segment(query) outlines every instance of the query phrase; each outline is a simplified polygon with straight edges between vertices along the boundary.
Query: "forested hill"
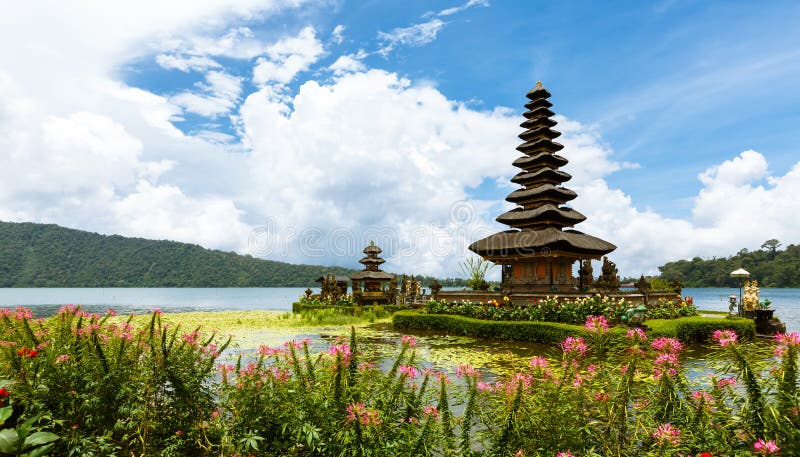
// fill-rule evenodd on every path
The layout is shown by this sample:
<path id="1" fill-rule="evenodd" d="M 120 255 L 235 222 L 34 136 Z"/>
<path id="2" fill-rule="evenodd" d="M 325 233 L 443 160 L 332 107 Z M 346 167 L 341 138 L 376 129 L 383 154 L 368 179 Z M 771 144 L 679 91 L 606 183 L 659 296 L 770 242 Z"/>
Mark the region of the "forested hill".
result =
<path id="1" fill-rule="evenodd" d="M 687 287 L 733 287 L 738 286 L 738 280 L 730 278 L 730 273 L 739 268 L 743 268 L 750 272 L 752 279 L 758 279 L 760 287 L 785 287 L 800 288 L 800 245 L 788 245 L 785 250 L 780 250 L 780 241 L 772 239 L 767 241 L 762 245 L 760 250 L 750 251 L 743 249 L 734 256 L 724 258 L 704 259 L 698 258 L 667 263 L 659 268 L 661 278 L 668 281 L 678 279 Z"/>
<path id="2" fill-rule="evenodd" d="M 349 275 L 353 271 L 344 268 L 289 264 L 203 248 L 197 245 L 168 241 L 158 241 L 118 236 L 108 236 L 51 225 L 0 222 L 0 287 L 266 287 L 291 286 L 304 287 L 314 285 L 314 279 L 328 272 Z"/>

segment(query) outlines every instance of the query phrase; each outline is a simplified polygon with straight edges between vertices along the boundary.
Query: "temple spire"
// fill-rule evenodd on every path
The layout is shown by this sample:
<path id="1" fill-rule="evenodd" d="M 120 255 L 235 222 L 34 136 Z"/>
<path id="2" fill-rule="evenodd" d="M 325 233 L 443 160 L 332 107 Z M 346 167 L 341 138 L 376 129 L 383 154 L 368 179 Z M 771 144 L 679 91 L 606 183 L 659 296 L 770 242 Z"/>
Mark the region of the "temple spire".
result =
<path id="1" fill-rule="evenodd" d="M 596 259 L 616 249 L 614 245 L 598 238 L 577 231 L 571 228 L 587 218 L 579 212 L 564 205 L 577 197 L 576 193 L 563 185 L 572 177 L 560 169 L 569 162 L 558 153 L 565 147 L 554 140 L 562 134 L 552 128 L 558 124 L 553 118 L 551 94 L 540 81 L 526 95 L 529 101 L 525 104 L 524 121 L 519 125 L 525 130 L 518 136 L 523 142 L 516 149 L 523 155 L 512 163 L 521 170 L 510 181 L 521 186 L 509 194 L 505 199 L 517 206 L 498 217 L 496 221 L 509 226 L 510 230 L 494 234 L 471 244 L 468 248 L 488 260 L 503 265 L 502 275 L 504 290 L 514 293 L 568 291 L 576 288 L 571 266 L 578 260 Z"/>

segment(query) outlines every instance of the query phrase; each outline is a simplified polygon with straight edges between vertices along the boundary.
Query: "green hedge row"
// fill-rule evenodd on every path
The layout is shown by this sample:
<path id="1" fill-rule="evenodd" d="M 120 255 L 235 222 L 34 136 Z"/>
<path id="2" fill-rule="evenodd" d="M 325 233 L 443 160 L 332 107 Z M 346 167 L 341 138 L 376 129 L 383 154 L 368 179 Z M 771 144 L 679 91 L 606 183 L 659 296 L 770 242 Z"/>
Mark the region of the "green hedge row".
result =
<path id="1" fill-rule="evenodd" d="M 292 305 L 292 311 L 297 313 L 320 310 L 327 310 L 331 309 L 341 311 L 342 313 L 355 314 L 366 311 L 385 312 L 392 313 L 401 310 L 406 310 L 409 308 L 395 305 L 377 305 L 355 306 L 316 305 L 305 304 L 300 302 L 294 302 Z"/>
<path id="2" fill-rule="evenodd" d="M 655 337 L 664 336 L 677 338 L 683 342 L 700 343 L 710 340 L 712 333 L 717 330 L 727 329 L 735 331 L 741 339 L 751 339 L 755 337 L 755 325 L 752 319 L 730 317 L 722 318 L 698 317 L 688 317 L 674 320 L 661 319 L 649 320 L 645 324 L 652 329 L 647 333 Z"/>
<path id="3" fill-rule="evenodd" d="M 393 319 L 393 324 L 396 329 L 430 330 L 441 331 L 453 334 L 488 339 L 503 339 L 553 344 L 559 343 L 568 336 L 585 336 L 587 331 L 581 326 L 559 323 L 532 321 L 492 321 L 447 314 L 427 314 L 411 311 L 402 311 L 394 314 Z"/>
<path id="4" fill-rule="evenodd" d="M 441 314 L 425 314 L 413 311 L 400 311 L 393 315 L 393 326 L 399 330 L 430 330 L 446 332 L 450 334 L 489 339 L 503 339 L 552 344 L 556 344 L 569 336 L 585 336 L 587 332 L 582 326 L 559 323 L 531 321 L 493 321 L 477 319 L 462 316 Z M 744 340 L 755 337 L 755 326 L 752 320 L 735 318 L 729 319 L 694 317 L 688 317 L 671 320 L 650 320 L 645 323 L 652 329 L 647 333 L 652 337 L 673 337 L 685 342 L 706 342 L 716 329 L 730 329 L 736 331 Z M 626 332 L 625 327 L 616 327 L 611 330 L 616 337 L 622 337 Z"/>

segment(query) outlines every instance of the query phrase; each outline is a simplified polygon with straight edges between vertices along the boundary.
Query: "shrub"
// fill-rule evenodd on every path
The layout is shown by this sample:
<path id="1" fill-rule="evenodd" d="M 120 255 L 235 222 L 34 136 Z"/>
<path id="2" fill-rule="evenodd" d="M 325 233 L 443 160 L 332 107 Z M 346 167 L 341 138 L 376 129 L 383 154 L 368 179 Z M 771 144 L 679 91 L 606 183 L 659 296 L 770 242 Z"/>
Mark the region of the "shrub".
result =
<path id="1" fill-rule="evenodd" d="M 454 375 L 432 371 L 416 351 L 414 337 L 403 336 L 393 360 L 370 359 L 361 351 L 353 329 L 349 341 L 338 340 L 325 347 L 313 348 L 308 340 L 292 341 L 279 348 L 262 347 L 254 354 L 239 354 L 234 363 L 220 365 L 217 376 L 211 371 L 218 350 L 210 340 L 161 324 L 158 312 L 140 329 L 68 308 L 49 320 L 33 320 L 27 310 L 1 311 L 0 366 L 13 382 L 0 381 L 0 445 L 6 446 L 13 436 L 25 436 L 24 453 L 55 446 L 51 455 L 134 456 L 276 456 L 494 456 L 620 455 L 641 456 L 700 455 L 753 456 L 779 453 L 787 456 L 800 454 L 797 371 L 800 334 L 779 335 L 771 353 L 747 342 L 731 330 L 716 330 L 711 335 L 728 367 L 707 366 L 708 377 L 687 377 L 684 371 L 682 344 L 675 338 L 648 336 L 639 329 L 608 329 L 603 319 L 594 318 L 584 327 L 556 323 L 484 321 L 458 316 L 397 313 L 397 320 L 419 317 L 430 325 L 478 325 L 488 333 L 503 333 L 499 328 L 536 332 L 550 339 L 575 331 L 561 341 L 559 358 L 532 357 L 528 366 L 509 377 L 483 376 L 475 367 L 459 365 Z M 622 346 L 603 350 L 611 335 Z"/>
<path id="2" fill-rule="evenodd" d="M 732 318 L 687 317 L 679 319 L 657 319 L 645 321 L 651 329 L 648 333 L 654 337 L 664 336 L 677 338 L 684 342 L 700 343 L 709 341 L 714 331 L 728 329 L 734 331 L 744 339 L 755 339 L 755 326 L 753 320 L 741 318 Z"/>
<path id="3" fill-rule="evenodd" d="M 429 300 L 426 311 L 431 314 L 451 314 L 482 319 L 500 321 L 539 321 L 569 323 L 582 325 L 589 316 L 603 316 L 614 323 L 619 323 L 623 314 L 632 306 L 624 298 L 616 299 L 605 296 L 596 295 L 572 300 L 562 300 L 557 297 L 549 297 L 542 299 L 531 299 L 526 302 L 512 302 L 507 296 L 502 300 L 489 300 L 485 303 L 465 301 L 448 302 L 444 300 Z M 648 318 L 674 318 L 698 315 L 697 311 L 690 301 L 675 302 L 666 300 L 660 300 L 648 309 Z"/>
<path id="4" fill-rule="evenodd" d="M 56 444 L 55 455 L 114 455 L 125 452 L 137 455 L 185 455 L 199 452 L 201 445 L 201 425 L 213 409 L 213 390 L 209 382 L 217 355 L 225 346 L 218 348 L 214 338 L 202 336 L 199 331 L 182 332 L 179 326 L 171 328 L 161 323 L 159 311 L 154 312 L 147 326 L 137 329 L 131 325 L 131 319 L 117 323 L 111 321 L 111 314 L 104 316 L 86 313 L 73 306 L 66 306 L 48 320 L 34 320 L 29 310 L 0 310 L 0 319 L 3 325 L 0 346 L 0 368 L 12 381 L 16 401 L 24 406 L 24 416 L 30 418 L 47 416 L 52 420 L 54 432 L 62 438 Z"/>

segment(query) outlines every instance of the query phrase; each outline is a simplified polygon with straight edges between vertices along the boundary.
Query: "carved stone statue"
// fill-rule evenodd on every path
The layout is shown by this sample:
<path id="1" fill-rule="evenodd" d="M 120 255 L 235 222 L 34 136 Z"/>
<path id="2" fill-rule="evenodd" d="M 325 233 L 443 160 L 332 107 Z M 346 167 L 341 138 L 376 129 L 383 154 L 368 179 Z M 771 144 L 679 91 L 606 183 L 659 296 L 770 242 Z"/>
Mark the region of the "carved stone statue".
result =
<path id="1" fill-rule="evenodd" d="M 598 289 L 609 291 L 617 291 L 620 285 L 620 281 L 617 268 L 614 262 L 610 261 L 607 256 L 603 256 L 603 260 L 602 273 L 595 284 Z"/>
<path id="2" fill-rule="evenodd" d="M 386 292 L 389 303 L 394 303 L 399 295 L 398 280 L 395 274 L 389 282 L 388 287 Z"/>
<path id="3" fill-rule="evenodd" d="M 588 259 L 582 262 L 579 270 L 579 274 L 581 289 L 588 289 L 592 285 L 594 281 L 593 276 L 593 269 L 591 264 L 591 260 Z"/>
<path id="4" fill-rule="evenodd" d="M 640 279 L 634 284 L 638 292 L 645 294 L 649 291 L 650 287 L 650 283 L 647 281 L 643 275 L 641 275 Z"/>
<path id="5" fill-rule="evenodd" d="M 430 284 L 431 295 L 435 298 L 438 294 L 439 292 L 442 288 L 441 284 L 435 279 Z"/>

